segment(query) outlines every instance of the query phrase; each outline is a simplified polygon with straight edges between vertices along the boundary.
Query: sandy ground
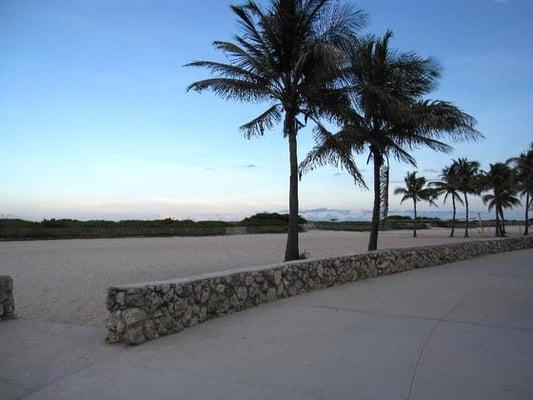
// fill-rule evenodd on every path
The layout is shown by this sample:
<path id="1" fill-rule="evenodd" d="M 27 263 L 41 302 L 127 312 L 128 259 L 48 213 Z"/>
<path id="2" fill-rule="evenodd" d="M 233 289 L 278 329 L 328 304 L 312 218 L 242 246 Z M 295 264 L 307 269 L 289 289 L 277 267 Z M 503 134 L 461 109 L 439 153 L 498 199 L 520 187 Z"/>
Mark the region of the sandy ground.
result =
<path id="1" fill-rule="evenodd" d="M 110 285 L 169 279 L 234 268 L 278 262 L 282 260 L 286 236 L 278 234 L 211 237 L 141 238 L 114 239 L 0 242 L 0 274 L 8 274 L 14 278 L 16 312 L 21 318 L 90 326 L 103 326 L 107 312 L 105 308 L 105 292 Z M 310 257 L 320 257 L 352 254 L 365 251 L 369 233 L 346 232 L 311 231 L 301 234 L 300 245 L 301 251 L 307 251 Z M 419 238 L 413 239 L 410 231 L 395 231 L 380 233 L 380 248 L 391 248 L 428 245 L 462 241 L 461 237 L 453 239 L 448 238 L 448 229 L 434 229 L 419 232 Z M 478 238 L 477 232 L 473 231 L 472 238 Z"/>

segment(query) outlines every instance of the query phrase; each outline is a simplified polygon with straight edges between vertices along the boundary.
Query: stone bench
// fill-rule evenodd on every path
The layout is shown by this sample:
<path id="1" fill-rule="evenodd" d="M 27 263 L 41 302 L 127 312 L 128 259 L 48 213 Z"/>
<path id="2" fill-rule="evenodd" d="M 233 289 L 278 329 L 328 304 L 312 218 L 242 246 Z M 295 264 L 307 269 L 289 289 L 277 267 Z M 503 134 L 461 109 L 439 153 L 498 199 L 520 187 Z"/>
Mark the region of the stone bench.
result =
<path id="1" fill-rule="evenodd" d="M 265 303 L 320 289 L 380 276 L 453 262 L 496 253 L 533 248 L 533 237 L 481 240 L 445 245 L 386 250 L 348 256 L 287 262 L 274 265 L 245 268 L 161 282 L 143 283 L 112 287 L 107 290 L 107 307 L 110 313 L 107 326 L 107 340 L 112 343 L 121 342 L 137 344 L 192 327 L 211 318 L 221 316 Z"/>

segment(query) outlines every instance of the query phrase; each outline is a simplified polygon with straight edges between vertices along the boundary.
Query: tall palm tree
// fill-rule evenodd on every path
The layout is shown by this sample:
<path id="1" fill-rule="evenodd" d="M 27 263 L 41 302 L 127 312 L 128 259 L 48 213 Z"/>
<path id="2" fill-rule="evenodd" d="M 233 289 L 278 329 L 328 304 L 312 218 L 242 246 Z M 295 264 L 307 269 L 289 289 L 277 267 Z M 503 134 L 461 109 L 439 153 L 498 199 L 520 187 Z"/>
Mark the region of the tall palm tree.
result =
<path id="1" fill-rule="evenodd" d="M 456 171 L 457 181 L 457 188 L 463 195 L 466 214 L 465 221 L 465 232 L 464 237 L 469 238 L 469 209 L 468 194 L 479 194 L 480 190 L 480 181 L 479 172 L 480 164 L 476 161 L 470 161 L 465 158 L 460 158 L 453 163 Z"/>
<path id="2" fill-rule="evenodd" d="M 224 98 L 250 102 L 269 102 L 271 107 L 254 119 L 240 127 L 245 137 L 260 136 L 283 119 L 283 136 L 288 138 L 290 166 L 289 221 L 285 261 L 300 258 L 298 239 L 298 180 L 297 135 L 299 130 L 309 118 L 316 118 L 322 114 L 327 114 L 332 105 L 343 100 L 337 84 L 338 66 L 342 56 L 339 46 L 365 24 L 365 14 L 360 10 L 348 6 L 340 7 L 334 0 L 269 0 L 266 10 L 254 1 L 248 1 L 244 5 L 231 7 L 237 18 L 241 32 L 232 42 L 215 41 L 213 46 L 230 60 L 226 63 L 207 61 L 191 62 L 188 66 L 208 68 L 216 77 L 192 83 L 188 89 L 200 92 L 210 90 Z"/>
<path id="3" fill-rule="evenodd" d="M 449 236 L 454 237 L 456 221 L 456 209 L 457 211 L 456 203 L 465 204 L 461 198 L 458 188 L 458 180 L 456 168 L 456 164 L 455 163 L 450 166 L 443 168 L 440 175 L 441 180 L 439 181 L 431 182 L 430 185 L 436 189 L 436 195 L 444 195 L 443 201 L 444 205 L 448 199 L 451 198 L 453 211 L 452 222 L 452 228 Z"/>
<path id="4" fill-rule="evenodd" d="M 447 152 L 452 149 L 444 140 L 458 141 L 468 139 L 475 140 L 482 137 L 475 129 L 475 119 L 446 101 L 424 99 L 435 87 L 440 76 L 440 68 L 433 58 L 423 58 L 412 52 L 400 53 L 390 48 L 391 32 L 387 32 L 383 38 L 368 37 L 346 48 L 347 59 L 343 74 L 351 90 L 351 103 L 349 108 L 343 108 L 337 113 L 342 129 L 334 135 L 319 124 L 316 130 L 316 146 L 308 155 L 301 165 L 301 171 L 305 172 L 325 163 L 350 167 L 354 171 L 354 154 L 368 150 L 368 162 L 373 162 L 374 178 L 374 198 L 371 230 L 368 249 L 373 250 L 377 249 L 382 197 L 381 176 L 385 160 L 393 159 L 416 166 L 416 160 L 411 154 L 412 150 L 423 147 L 438 151 Z"/>
<path id="5" fill-rule="evenodd" d="M 496 236 L 506 236 L 504 209 L 510 209 L 521 204 L 516 196 L 515 183 L 515 174 L 508 164 L 500 163 L 491 164 L 488 172 L 483 173 L 483 190 L 492 190 L 492 193 L 482 196 L 483 202 L 488 205 L 488 211 L 495 210 L 496 218 Z"/>
<path id="6" fill-rule="evenodd" d="M 432 205 L 436 206 L 434 200 L 438 194 L 437 190 L 426 186 L 427 181 L 425 177 L 417 177 L 415 172 L 407 174 L 404 180 L 405 184 L 404 188 L 399 187 L 395 189 L 394 194 L 399 195 L 403 195 L 401 203 L 409 199 L 413 200 L 414 212 L 413 237 L 417 237 L 417 228 L 416 224 L 417 220 L 417 202 L 426 201 Z"/>
<path id="7" fill-rule="evenodd" d="M 533 142 L 528 151 L 520 154 L 520 155 L 507 161 L 507 163 L 511 165 L 515 168 L 517 180 L 517 185 L 521 195 L 525 200 L 525 225 L 524 234 L 526 237 L 529 233 L 529 210 L 533 208 Z"/>

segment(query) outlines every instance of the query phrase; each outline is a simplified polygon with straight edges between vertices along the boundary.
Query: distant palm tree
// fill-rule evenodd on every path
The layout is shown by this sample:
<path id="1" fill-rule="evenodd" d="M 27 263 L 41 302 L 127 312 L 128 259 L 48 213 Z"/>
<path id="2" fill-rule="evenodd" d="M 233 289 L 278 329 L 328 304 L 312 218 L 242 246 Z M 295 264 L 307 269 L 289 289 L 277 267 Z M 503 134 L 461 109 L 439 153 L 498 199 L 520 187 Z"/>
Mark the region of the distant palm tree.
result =
<path id="1" fill-rule="evenodd" d="M 448 153 L 452 148 L 442 140 L 477 139 L 483 137 L 475 129 L 475 119 L 448 102 L 424 100 L 424 96 L 434 89 L 440 76 L 440 69 L 436 61 L 430 58 L 423 58 L 412 52 L 399 53 L 388 46 L 393 33 L 387 32 L 383 38 L 367 37 L 346 49 L 347 57 L 344 76 L 351 89 L 352 101 L 349 108 L 341 108 L 337 116 L 343 128 L 335 135 L 319 124 L 316 130 L 316 146 L 301 164 L 302 173 L 324 164 L 339 165 L 352 172 L 355 181 L 359 180 L 353 154 L 369 150 L 368 162 L 373 161 L 374 204 L 368 250 L 376 250 L 384 191 L 389 189 L 381 186 L 381 181 L 385 162 L 392 158 L 416 166 L 416 161 L 411 154 L 412 149 L 423 147 Z"/>
<path id="2" fill-rule="evenodd" d="M 452 201 L 453 216 L 452 217 L 452 228 L 450 233 L 450 237 L 454 237 L 456 221 L 456 203 L 465 204 L 461 198 L 458 187 L 458 180 L 456 168 L 456 164 L 451 164 L 453 165 L 443 168 L 440 175 L 441 180 L 439 181 L 431 182 L 430 185 L 436 189 L 436 195 L 444 195 L 443 201 L 445 204 L 449 197 Z"/>
<path id="3" fill-rule="evenodd" d="M 469 209 L 468 194 L 480 194 L 480 177 L 479 172 L 480 164 L 476 161 L 469 161 L 465 158 L 460 158 L 453 162 L 457 179 L 457 188 L 463 195 L 466 214 L 465 220 L 466 224 L 464 237 L 469 238 Z"/>
<path id="4" fill-rule="evenodd" d="M 332 114 L 327 110 L 343 99 L 337 84 L 338 66 L 343 56 L 339 46 L 365 24 L 365 14 L 360 10 L 347 6 L 342 7 L 332 0 L 270 0 L 268 4 L 268 9 L 264 9 L 254 1 L 248 1 L 244 5 L 231 7 L 238 20 L 241 34 L 235 37 L 233 42 L 214 42 L 214 47 L 223 52 L 230 62 L 225 63 L 206 61 L 191 62 L 188 66 L 208 68 L 216 76 L 190 85 L 188 89 L 200 92 L 210 90 L 224 98 L 250 102 L 269 102 L 270 106 L 265 112 L 241 127 L 244 137 L 261 136 L 283 119 L 283 133 L 289 143 L 290 173 L 289 222 L 285 261 L 300 258 L 298 239 L 298 181 L 297 134 L 299 130 L 309 118 L 314 119 L 323 114 Z M 304 117 L 303 123 L 298 117 Z"/>
<path id="5" fill-rule="evenodd" d="M 533 144 L 531 144 L 530 148 L 527 152 L 521 153 L 518 157 L 509 159 L 507 163 L 512 165 L 515 168 L 517 180 L 517 186 L 522 197 L 525 198 L 525 225 L 524 234 L 526 237 L 529 233 L 529 210 L 533 208 Z"/>
<path id="6" fill-rule="evenodd" d="M 483 202 L 488 205 L 488 211 L 495 210 L 496 218 L 496 236 L 506 236 L 504 209 L 510 209 L 521 204 L 516 196 L 515 181 L 515 176 L 513 171 L 507 164 L 501 163 L 490 164 L 490 170 L 483 174 L 483 188 L 486 190 L 491 190 L 493 194 L 487 194 L 482 197 Z"/>
<path id="7" fill-rule="evenodd" d="M 417 202 L 426 201 L 432 205 L 436 206 L 434 200 L 438 194 L 436 190 L 426 186 L 426 177 L 417 177 L 415 172 L 411 173 L 408 173 L 404 180 L 405 184 L 405 188 L 396 188 L 393 194 L 402 195 L 401 203 L 409 199 L 413 200 L 414 212 L 413 237 L 417 237 L 417 229 L 416 225 L 417 219 Z"/>

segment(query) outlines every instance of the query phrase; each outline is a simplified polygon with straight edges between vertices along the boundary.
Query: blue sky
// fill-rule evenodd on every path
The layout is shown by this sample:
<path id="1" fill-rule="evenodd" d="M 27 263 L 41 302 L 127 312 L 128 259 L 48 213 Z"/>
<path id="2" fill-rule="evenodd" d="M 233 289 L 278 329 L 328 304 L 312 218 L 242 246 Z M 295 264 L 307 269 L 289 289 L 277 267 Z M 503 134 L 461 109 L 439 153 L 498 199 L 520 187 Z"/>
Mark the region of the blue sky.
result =
<path id="1" fill-rule="evenodd" d="M 186 1 L 82 0 L 1 0 L 0 9 L 0 214 L 35 219 L 46 217 L 105 218 L 156 218 L 164 216 L 235 219 L 260 210 L 285 211 L 288 194 L 288 147 L 277 128 L 265 137 L 248 141 L 239 134 L 238 126 L 255 116 L 264 106 L 226 102 L 211 95 L 186 94 L 188 83 L 206 76 L 202 71 L 185 69 L 181 65 L 196 59 L 221 59 L 209 46 L 213 40 L 230 39 L 237 26 L 228 6 L 236 1 L 216 0 Z M 356 2 L 370 14 L 368 30 L 382 35 L 388 27 L 395 32 L 394 45 L 403 50 L 415 50 L 426 56 L 437 56 L 445 68 L 442 83 L 431 97 L 453 101 L 477 118 L 486 139 L 483 143 L 457 145 L 453 157 L 464 156 L 481 161 L 483 165 L 510 157 L 524 150 L 533 139 L 533 0 L 427 0 L 368 0 Z M 301 183 L 301 209 L 349 210 L 349 218 L 366 218 L 371 205 L 371 192 L 354 188 L 348 176 L 327 167 L 307 175 Z M 420 150 L 416 155 L 421 173 L 431 178 L 449 161 L 450 156 Z M 300 159 L 313 146 L 311 131 L 306 128 L 299 137 Z M 411 167 L 395 164 L 392 174 L 393 188 Z M 409 210 L 409 204 L 400 206 L 396 197 L 392 203 L 392 210 Z M 370 184 L 370 171 L 363 156 L 360 161 Z M 472 203 L 475 210 L 485 209 L 477 199 Z"/>

